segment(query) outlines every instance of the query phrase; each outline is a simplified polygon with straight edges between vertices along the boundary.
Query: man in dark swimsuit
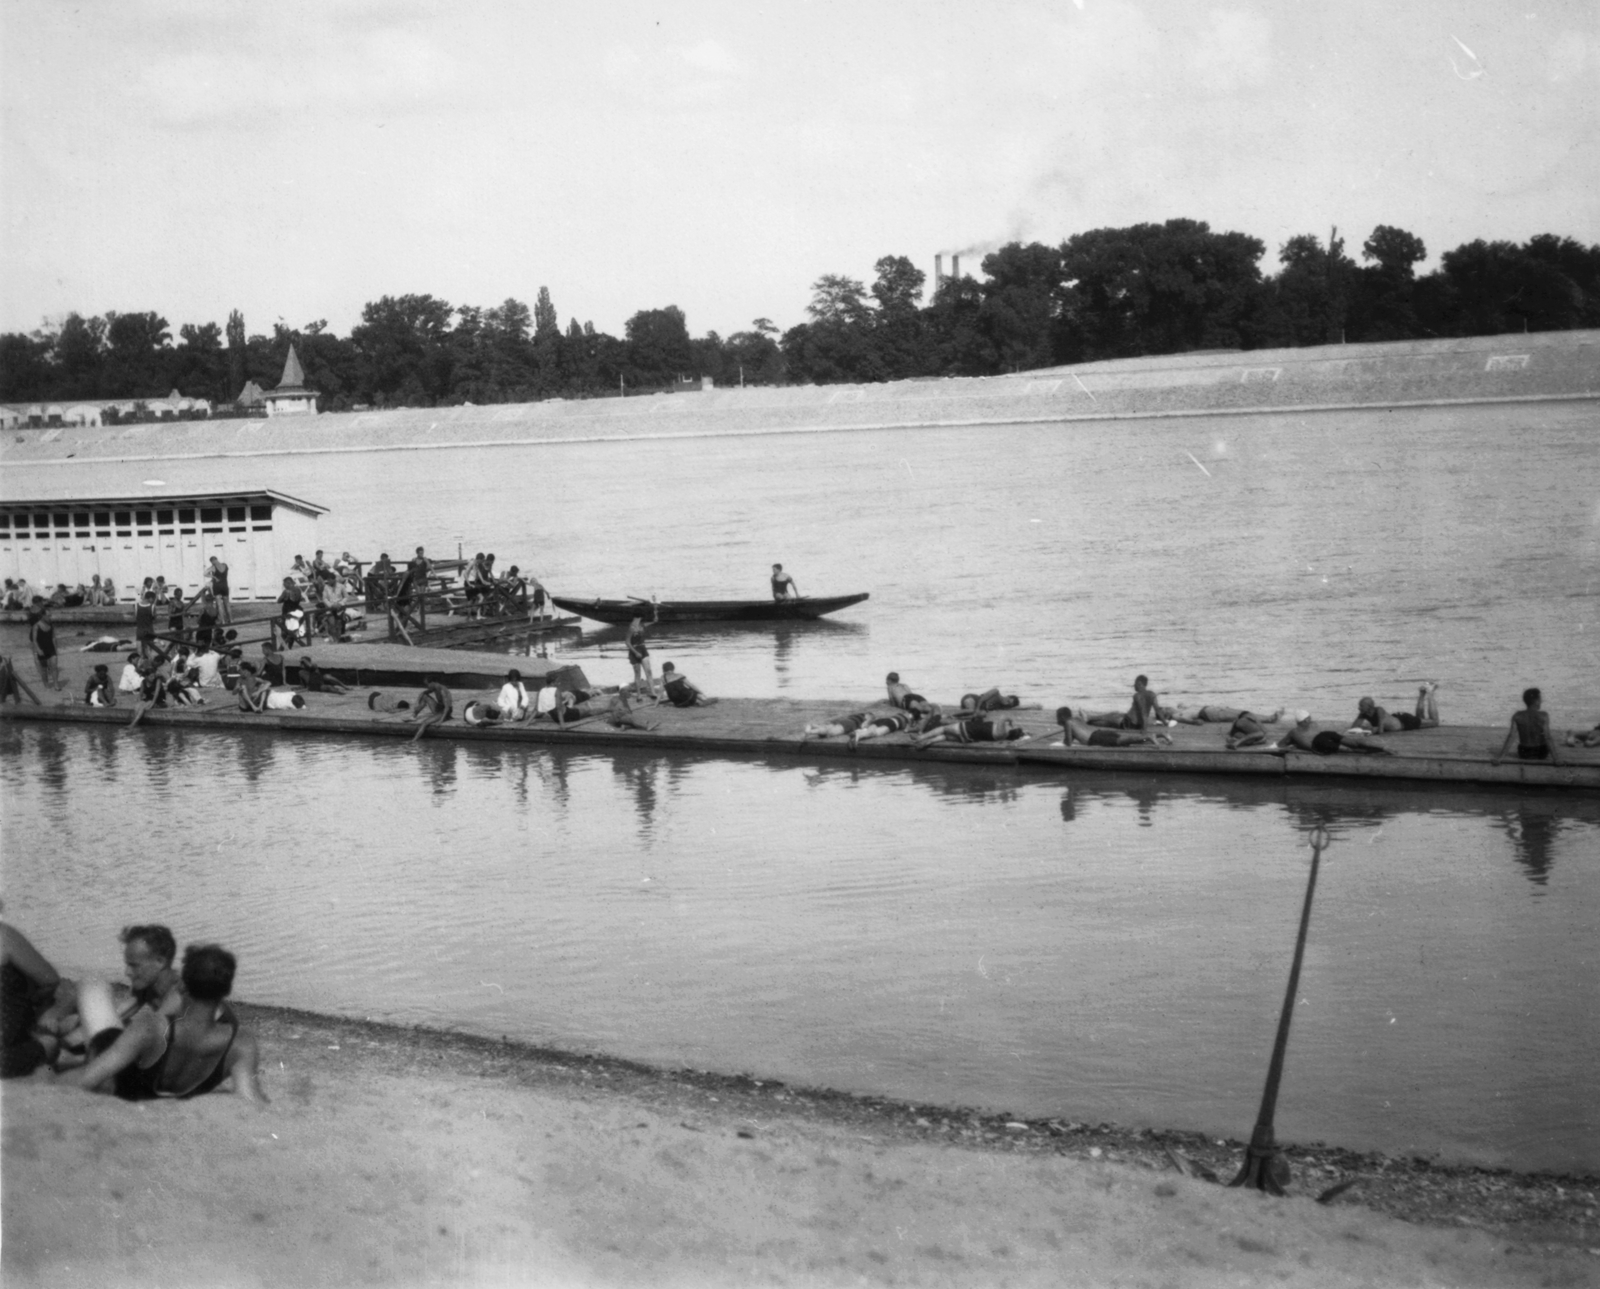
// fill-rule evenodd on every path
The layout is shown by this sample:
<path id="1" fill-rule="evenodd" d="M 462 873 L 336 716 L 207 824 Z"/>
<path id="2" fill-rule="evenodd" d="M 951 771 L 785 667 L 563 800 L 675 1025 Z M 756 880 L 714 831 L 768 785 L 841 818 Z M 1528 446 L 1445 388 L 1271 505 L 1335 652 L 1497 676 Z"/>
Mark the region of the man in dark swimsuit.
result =
<path id="1" fill-rule="evenodd" d="M 917 722 L 917 718 L 913 713 L 905 711 L 898 711 L 890 713 L 873 713 L 867 721 L 849 735 L 849 743 L 852 749 L 858 747 L 860 742 L 908 731 L 913 724 Z"/>
<path id="2" fill-rule="evenodd" d="M 92 1092 L 109 1088 L 121 1099 L 187 1098 L 213 1091 L 231 1077 L 235 1092 L 256 1103 L 266 1102 L 258 1080 L 259 1053 L 253 1037 L 243 1031 L 227 1002 L 236 968 L 234 956 L 215 944 L 187 947 L 182 968 L 183 992 L 173 1006 L 158 1011 L 143 1005 L 119 1025 L 108 986 L 101 982 L 85 982 L 79 989 L 80 1013 L 91 1032 L 89 1063 L 65 1079 Z"/>
<path id="3" fill-rule="evenodd" d="M 1069 707 L 1060 707 L 1055 714 L 1056 721 L 1063 729 L 1063 740 L 1061 746 L 1070 748 L 1076 741 L 1094 747 L 1124 747 L 1140 745 L 1170 745 L 1171 739 L 1164 735 L 1156 735 L 1092 726 L 1079 717 L 1075 717 Z"/>
<path id="4" fill-rule="evenodd" d="M 939 705 L 931 702 L 921 695 L 914 692 L 902 682 L 897 672 L 889 672 L 886 677 L 886 685 L 889 703 L 893 706 L 923 717 L 938 716 L 941 712 Z"/>
<path id="5" fill-rule="evenodd" d="M 985 715 L 969 715 L 963 719 L 953 720 L 925 733 L 914 736 L 913 745 L 922 750 L 941 739 L 961 743 L 1014 741 L 1029 738 L 1027 734 L 1006 716 L 995 720 Z"/>
<path id="6" fill-rule="evenodd" d="M 663 665 L 663 679 L 665 695 L 671 704 L 678 707 L 708 706 L 714 704 L 717 700 L 707 696 L 682 674 L 677 672 L 675 664 L 668 662 Z"/>
<path id="7" fill-rule="evenodd" d="M 35 601 L 36 614 L 30 627 L 30 641 L 43 685 L 52 689 L 61 689 L 62 683 L 59 678 L 59 665 L 55 640 L 55 629 L 50 617 L 50 605 L 42 601 Z"/>
<path id="8" fill-rule="evenodd" d="M 1419 690 L 1414 713 L 1391 713 L 1375 704 L 1371 697 L 1362 697 L 1358 703 L 1358 713 L 1351 728 L 1382 734 L 1412 731 L 1424 728 L 1435 728 L 1440 724 L 1436 697 L 1437 683 L 1427 682 Z"/>
<path id="9" fill-rule="evenodd" d="M 209 562 L 208 576 L 210 589 L 220 611 L 222 624 L 231 626 L 231 605 L 229 579 L 229 566 L 217 556 L 211 556 Z"/>
<path id="10" fill-rule="evenodd" d="M 418 741 L 427 729 L 450 720 L 453 712 L 453 700 L 449 690 L 445 686 L 429 677 L 424 677 L 424 684 L 411 713 L 405 720 L 418 722 L 418 727 L 411 741 Z"/>
<path id="11" fill-rule="evenodd" d="M 1524 710 L 1513 714 L 1507 736 L 1499 751 L 1491 760 L 1494 765 L 1499 765 L 1515 742 L 1519 760 L 1549 760 L 1553 766 L 1562 763 L 1551 734 L 1549 715 L 1542 710 L 1542 695 L 1540 689 L 1532 687 L 1523 692 Z"/>
<path id="12" fill-rule="evenodd" d="M 802 741 L 814 737 L 835 737 L 847 735 L 852 737 L 871 720 L 872 714 L 866 711 L 860 711 L 825 721 L 808 723 L 802 733 Z"/>
<path id="13" fill-rule="evenodd" d="M 775 563 L 772 567 L 771 588 L 774 601 L 782 601 L 793 598 L 800 598 L 798 587 L 791 575 L 783 571 L 782 565 Z"/>
<path id="14" fill-rule="evenodd" d="M 1381 755 L 1394 755 L 1389 749 L 1369 743 L 1362 737 L 1344 735 L 1332 730 L 1315 731 L 1311 714 L 1303 709 L 1295 713 L 1296 724 L 1274 744 L 1267 745 L 1260 750 L 1277 755 L 1286 755 L 1292 751 L 1304 751 L 1326 756 L 1342 751 Z"/>

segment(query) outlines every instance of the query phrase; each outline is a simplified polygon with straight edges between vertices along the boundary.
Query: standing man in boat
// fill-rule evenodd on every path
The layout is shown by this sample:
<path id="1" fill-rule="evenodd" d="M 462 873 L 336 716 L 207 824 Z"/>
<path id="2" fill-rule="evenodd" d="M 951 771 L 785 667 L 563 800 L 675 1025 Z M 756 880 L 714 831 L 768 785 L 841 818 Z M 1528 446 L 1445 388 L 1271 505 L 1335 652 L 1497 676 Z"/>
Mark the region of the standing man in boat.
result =
<path id="1" fill-rule="evenodd" d="M 801 598 L 797 585 L 791 575 L 785 572 L 780 562 L 772 565 L 771 588 L 774 601 L 782 601 Z"/>

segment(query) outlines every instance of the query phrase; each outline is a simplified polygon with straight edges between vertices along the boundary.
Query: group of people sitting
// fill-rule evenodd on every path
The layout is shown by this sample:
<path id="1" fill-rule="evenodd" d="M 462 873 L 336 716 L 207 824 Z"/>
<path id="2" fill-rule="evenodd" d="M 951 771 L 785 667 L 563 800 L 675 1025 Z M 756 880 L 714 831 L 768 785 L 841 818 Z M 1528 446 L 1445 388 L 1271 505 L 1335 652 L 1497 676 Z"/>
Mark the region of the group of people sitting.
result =
<path id="1" fill-rule="evenodd" d="M 67 981 L 18 929 L 0 922 L 0 1011 L 3 1015 L 3 1055 L 0 1059 L 0 1078 L 22 1077 L 46 1067 L 64 1083 L 130 1100 L 183 1099 L 227 1088 L 258 1104 L 267 1100 L 260 1086 L 258 1045 L 227 1002 L 236 972 L 236 958 L 217 943 L 187 945 L 178 968 L 176 941 L 168 928 L 158 924 L 129 926 L 120 933 L 126 986 L 103 980 Z"/>
<path id="2" fill-rule="evenodd" d="M 600 718 L 614 728 L 653 730 L 660 725 L 635 709 L 640 697 L 626 686 L 610 691 L 553 684 L 529 688 L 518 669 L 510 669 L 493 701 L 472 698 L 462 707 L 461 720 L 468 726 L 515 724 L 544 719 L 561 728 Z M 404 722 L 417 724 L 413 742 L 428 730 L 455 718 L 455 699 L 448 687 L 432 677 L 426 677 L 416 699 L 397 699 L 374 690 L 367 698 L 369 711 L 398 714 Z M 652 690 L 649 701 L 681 707 L 707 706 L 716 703 L 680 674 L 671 662 L 663 668 L 664 693 L 658 698 Z"/>
<path id="3" fill-rule="evenodd" d="M 50 593 L 35 589 L 26 578 L 5 579 L 3 590 L 0 594 L 0 608 L 11 610 L 26 610 L 40 600 L 55 608 L 101 607 L 117 603 L 117 592 L 113 579 L 95 573 L 89 586 L 79 582 L 71 588 L 64 584 L 58 584 Z"/>
<path id="4" fill-rule="evenodd" d="M 494 553 L 477 552 L 461 573 L 461 592 L 464 597 L 466 613 L 468 617 L 499 616 L 527 611 L 530 622 L 551 612 L 547 591 L 537 577 L 523 573 L 517 565 L 511 565 L 504 574 L 496 573 Z"/>

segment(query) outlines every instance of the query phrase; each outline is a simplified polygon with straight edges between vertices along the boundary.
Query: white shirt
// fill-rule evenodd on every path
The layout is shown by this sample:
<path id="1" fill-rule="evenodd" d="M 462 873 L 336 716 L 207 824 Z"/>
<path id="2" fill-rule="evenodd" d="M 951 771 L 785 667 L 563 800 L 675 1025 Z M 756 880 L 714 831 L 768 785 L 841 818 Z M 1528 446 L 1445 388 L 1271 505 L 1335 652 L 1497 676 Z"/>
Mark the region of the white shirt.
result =
<path id="1" fill-rule="evenodd" d="M 507 681 L 500 690 L 496 702 L 502 713 L 508 717 L 522 718 L 526 713 L 529 701 L 525 686 L 520 682 Z"/>
<path id="2" fill-rule="evenodd" d="M 120 675 L 118 686 L 119 692 L 128 693 L 138 692 L 142 685 L 143 678 L 137 666 L 130 662 L 125 665 Z"/>
<path id="3" fill-rule="evenodd" d="M 214 651 L 208 651 L 196 655 L 190 659 L 191 668 L 196 675 L 198 685 L 202 687 L 221 687 L 219 672 L 221 655 Z"/>

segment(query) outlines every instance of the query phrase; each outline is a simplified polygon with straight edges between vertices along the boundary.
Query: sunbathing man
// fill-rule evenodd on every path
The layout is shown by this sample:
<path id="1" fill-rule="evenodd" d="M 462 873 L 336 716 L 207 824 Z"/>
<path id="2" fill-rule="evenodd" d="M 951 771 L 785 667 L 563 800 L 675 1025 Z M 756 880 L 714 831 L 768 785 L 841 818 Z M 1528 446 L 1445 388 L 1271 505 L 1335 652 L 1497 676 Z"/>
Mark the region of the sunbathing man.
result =
<path id="1" fill-rule="evenodd" d="M 998 687 L 993 687 L 982 693 L 969 693 L 962 696 L 959 704 L 961 711 L 967 714 L 997 710 L 1015 710 L 1025 706 L 1016 694 L 1002 694 Z M 1038 705 L 1029 705 L 1036 709 Z"/>
<path id="2" fill-rule="evenodd" d="M 1524 710 L 1513 714 L 1507 735 L 1499 751 L 1492 759 L 1492 764 L 1499 765 L 1515 741 L 1519 760 L 1549 760 L 1553 766 L 1561 764 L 1551 733 L 1549 717 L 1542 709 L 1542 697 L 1540 689 L 1532 687 L 1523 692 Z"/>
<path id="3" fill-rule="evenodd" d="M 505 714 L 498 705 L 473 699 L 466 703 L 463 710 L 463 722 L 469 726 L 476 726 L 501 723 L 505 718 Z"/>
<path id="4" fill-rule="evenodd" d="M 1303 709 L 1295 713 L 1295 725 L 1275 743 L 1265 746 L 1262 750 L 1275 755 L 1285 755 L 1296 750 L 1327 756 L 1343 751 L 1381 755 L 1394 755 L 1389 749 L 1368 743 L 1364 737 L 1344 735 L 1332 730 L 1315 731 L 1310 712 Z"/>
<path id="5" fill-rule="evenodd" d="M 666 698 L 673 705 L 679 707 L 706 706 L 714 704 L 718 700 L 707 696 L 681 673 L 677 671 L 673 663 L 668 662 L 663 665 L 662 674 Z"/>
<path id="6" fill-rule="evenodd" d="M 865 711 L 860 711 L 820 722 L 807 723 L 802 733 L 802 741 L 814 737 L 836 737 L 848 735 L 852 737 L 871 719 L 872 713 Z"/>
<path id="7" fill-rule="evenodd" d="M 1277 723 L 1285 712 L 1281 707 L 1269 716 L 1257 716 L 1252 710 L 1207 704 L 1190 713 L 1187 706 L 1169 707 L 1159 707 L 1155 710 L 1159 720 L 1170 723 L 1175 722 L 1187 725 L 1199 725 L 1215 723 L 1233 724 L 1246 717 L 1263 725 Z"/>
<path id="8" fill-rule="evenodd" d="M 418 728 L 410 741 L 418 741 L 427 730 L 450 720 L 453 713 L 453 700 L 449 690 L 445 686 L 429 677 L 425 677 L 423 686 L 409 716 L 405 720 L 417 722 Z"/>
<path id="9" fill-rule="evenodd" d="M 1017 741 L 1030 737 L 1008 717 L 993 719 L 985 714 L 969 715 L 964 718 L 949 721 L 928 732 L 914 736 L 913 743 L 920 751 L 941 739 L 960 743 Z"/>
<path id="10" fill-rule="evenodd" d="M 1600 722 L 1590 731 L 1569 731 L 1564 742 L 1564 746 L 1592 748 L 1600 747 Z"/>
<path id="11" fill-rule="evenodd" d="M 855 748 L 862 741 L 908 731 L 917 718 L 914 714 L 907 712 L 894 712 L 892 713 L 873 713 L 867 721 L 849 735 L 850 747 Z"/>
<path id="12" fill-rule="evenodd" d="M 163 924 L 125 926 L 119 934 L 127 984 L 105 985 L 114 1017 L 127 1018 L 143 1007 L 156 1012 L 174 1012 L 180 1003 L 179 974 L 172 966 L 178 950 L 172 932 Z M 111 1021 L 95 1026 L 80 1022 L 78 987 L 66 981 L 58 992 L 57 1001 L 39 1018 L 38 1029 L 47 1034 L 57 1036 L 71 1054 L 81 1056 L 90 1037 Z"/>
<path id="13" fill-rule="evenodd" d="M 1080 709 L 1080 717 L 1085 723 L 1102 728 L 1142 730 L 1163 723 L 1158 715 L 1158 696 L 1148 688 L 1148 677 L 1142 674 L 1136 677 L 1131 705 L 1126 713 L 1113 712 L 1090 714 Z"/>
<path id="14" fill-rule="evenodd" d="M 67 1080 L 90 1091 L 108 1090 L 124 1100 L 191 1097 L 215 1090 L 231 1077 L 234 1091 L 256 1103 L 267 1101 L 258 1082 L 259 1055 L 253 1036 L 243 1031 L 225 999 L 231 990 L 236 964 L 234 956 L 215 944 L 186 947 L 182 968 L 183 996 L 175 1011 L 165 1015 L 143 1006 L 121 1024 L 105 982 L 86 982 L 79 988 L 79 1009 L 89 1033 L 91 1058 L 84 1067 L 65 1076 Z"/>
<path id="15" fill-rule="evenodd" d="M 300 682 L 303 688 L 313 692 L 346 693 L 349 687 L 330 674 L 315 665 L 310 655 L 302 655 L 299 661 Z"/>
<path id="16" fill-rule="evenodd" d="M 1351 728 L 1373 733 L 1384 734 L 1439 727 L 1439 720 L 1435 682 L 1427 682 L 1419 689 L 1414 713 L 1391 713 L 1376 705 L 1371 696 L 1359 699 L 1358 714 Z"/>
<path id="17" fill-rule="evenodd" d="M 889 703 L 893 706 L 920 716 L 934 716 L 940 713 L 940 707 L 919 694 L 912 692 L 909 687 L 901 682 L 898 673 L 892 671 L 885 677 Z"/>
<path id="18" fill-rule="evenodd" d="M 1140 745 L 1171 745 L 1171 739 L 1164 735 L 1156 735 L 1092 726 L 1079 717 L 1074 716 L 1070 707 L 1063 706 L 1056 711 L 1055 720 L 1063 729 L 1062 747 L 1071 747 L 1075 741 L 1089 746 L 1104 747 L 1124 747 Z"/>

